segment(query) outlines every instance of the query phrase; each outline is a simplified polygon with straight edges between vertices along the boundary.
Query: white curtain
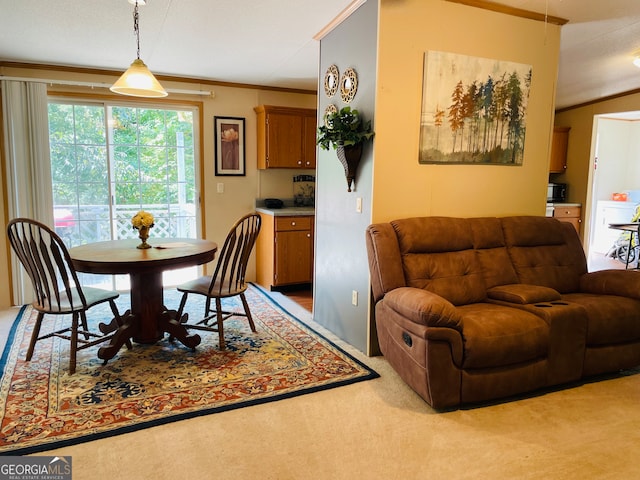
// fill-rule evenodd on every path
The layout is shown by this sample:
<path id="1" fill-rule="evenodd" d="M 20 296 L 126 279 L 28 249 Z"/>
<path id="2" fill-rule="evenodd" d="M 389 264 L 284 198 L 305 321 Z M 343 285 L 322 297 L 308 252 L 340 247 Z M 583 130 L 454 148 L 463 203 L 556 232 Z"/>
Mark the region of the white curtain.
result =
<path id="1" fill-rule="evenodd" d="M 4 127 L 4 141 L 6 168 L 8 211 L 8 218 L 25 217 L 35 219 L 52 227 L 54 227 L 52 185 L 49 149 L 48 110 L 46 84 L 40 83 L 2 80 L 1 84 Z M 32 295 L 30 280 L 12 253 L 11 265 L 13 276 L 13 297 L 16 304 L 31 303 Z"/>

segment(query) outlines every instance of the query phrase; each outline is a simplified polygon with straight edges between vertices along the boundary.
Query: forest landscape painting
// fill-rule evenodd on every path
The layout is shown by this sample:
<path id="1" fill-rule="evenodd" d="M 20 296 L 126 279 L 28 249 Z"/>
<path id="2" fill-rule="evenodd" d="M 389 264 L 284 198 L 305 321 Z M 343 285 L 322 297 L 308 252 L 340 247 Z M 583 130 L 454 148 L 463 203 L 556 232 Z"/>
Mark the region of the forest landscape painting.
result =
<path id="1" fill-rule="evenodd" d="M 424 64 L 423 91 L 421 118 L 419 164 L 461 164 L 522 165 L 526 127 L 526 113 L 532 76 L 532 66 L 524 64 L 429 50 L 425 53 Z"/>

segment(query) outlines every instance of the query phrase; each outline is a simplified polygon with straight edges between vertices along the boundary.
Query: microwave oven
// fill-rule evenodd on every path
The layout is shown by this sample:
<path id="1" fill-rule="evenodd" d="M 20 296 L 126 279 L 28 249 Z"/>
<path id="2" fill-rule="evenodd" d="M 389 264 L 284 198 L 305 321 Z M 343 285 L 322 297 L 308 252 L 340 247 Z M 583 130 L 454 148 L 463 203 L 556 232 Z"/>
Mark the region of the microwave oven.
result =
<path id="1" fill-rule="evenodd" d="M 567 188 L 566 184 L 562 183 L 548 183 L 547 202 L 556 203 L 561 203 L 566 202 L 567 194 Z"/>

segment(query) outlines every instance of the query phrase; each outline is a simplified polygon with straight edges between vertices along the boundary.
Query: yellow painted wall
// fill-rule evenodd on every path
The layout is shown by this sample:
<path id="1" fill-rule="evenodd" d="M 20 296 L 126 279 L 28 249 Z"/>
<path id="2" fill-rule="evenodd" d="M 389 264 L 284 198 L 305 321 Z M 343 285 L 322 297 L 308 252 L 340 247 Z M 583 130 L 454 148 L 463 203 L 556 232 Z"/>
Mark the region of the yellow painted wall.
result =
<path id="1" fill-rule="evenodd" d="M 203 122 L 200 133 L 202 138 L 202 194 L 204 198 L 205 228 L 202 237 L 222 243 L 229 229 L 237 218 L 254 209 L 255 199 L 265 195 L 283 198 L 293 198 L 293 173 L 308 173 L 308 170 L 298 171 L 285 169 L 272 172 L 258 171 L 257 166 L 256 114 L 253 109 L 258 105 L 264 104 L 310 108 L 316 108 L 317 98 L 315 94 L 305 94 L 227 86 L 203 85 L 198 83 L 162 82 L 165 88 L 197 90 L 214 90 L 215 98 L 172 94 L 157 103 L 176 101 L 200 102 Z M 215 177 L 213 130 L 214 116 L 245 117 L 245 127 L 246 177 Z M 117 76 L 87 74 L 78 74 L 52 70 L 0 67 L 0 75 L 61 80 L 72 80 L 82 82 L 113 83 Z M 4 235 L 0 235 L 0 284 L 9 286 L 8 243 Z M 96 95 L 111 95 L 106 88 L 71 87 L 50 85 L 49 90 Z M 0 288 L 0 309 L 10 306 L 10 292 L 8 288 Z M 7 219 L 5 199 L 2 195 L 0 206 L 3 215 L 0 221 L 0 228 L 5 232 Z M 255 279 L 255 266 L 253 261 L 247 270 L 247 280 Z M 5 188 L 4 167 L 0 173 L 0 189 Z M 224 193 L 217 194 L 216 183 L 224 183 Z M 132 100 L 125 97 L 116 97 L 124 101 Z"/>
<path id="2" fill-rule="evenodd" d="M 435 215 L 458 216 L 501 216 L 513 214 L 544 215 L 545 209 L 551 127 L 553 123 L 554 95 L 559 51 L 560 27 L 522 18 L 438 0 L 380 0 L 377 97 L 376 95 L 372 221 L 377 222 L 412 216 Z M 523 166 L 463 165 L 418 165 L 418 156 L 424 53 L 429 50 L 442 51 L 532 65 L 533 77 L 529 102 Z"/>

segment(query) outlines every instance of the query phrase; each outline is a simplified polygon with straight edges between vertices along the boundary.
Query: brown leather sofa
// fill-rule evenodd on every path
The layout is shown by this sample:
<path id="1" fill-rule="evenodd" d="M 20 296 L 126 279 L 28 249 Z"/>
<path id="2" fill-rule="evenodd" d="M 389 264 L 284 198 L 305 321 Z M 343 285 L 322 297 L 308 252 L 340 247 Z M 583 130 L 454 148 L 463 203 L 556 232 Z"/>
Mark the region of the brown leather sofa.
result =
<path id="1" fill-rule="evenodd" d="M 578 236 L 572 225 L 547 217 L 518 216 L 501 218 L 459 218 L 437 217 L 409 218 L 368 226 L 366 237 L 378 339 L 384 356 L 407 384 L 434 408 L 443 409 L 515 395 L 640 365 L 640 271 L 610 270 L 588 273 L 585 255 Z"/>

